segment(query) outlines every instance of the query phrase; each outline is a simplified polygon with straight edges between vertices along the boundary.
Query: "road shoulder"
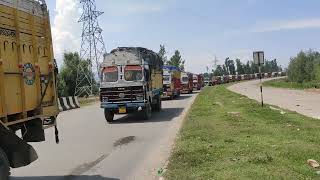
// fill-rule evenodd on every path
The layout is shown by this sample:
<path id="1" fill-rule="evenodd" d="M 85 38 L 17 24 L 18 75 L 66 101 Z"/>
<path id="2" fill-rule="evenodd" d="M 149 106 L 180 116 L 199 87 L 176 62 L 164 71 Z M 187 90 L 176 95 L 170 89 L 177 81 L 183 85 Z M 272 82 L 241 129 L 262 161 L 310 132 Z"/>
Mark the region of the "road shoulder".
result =
<path id="1" fill-rule="evenodd" d="M 312 92 L 304 90 L 298 90 L 279 88 L 267 87 L 263 87 L 264 102 L 268 104 L 277 106 L 281 108 L 300 113 L 300 114 L 317 119 L 320 119 L 320 108 L 319 104 L 320 100 L 320 93 Z M 252 81 L 242 82 L 229 86 L 228 89 L 236 93 L 246 96 L 251 99 L 253 99 L 257 101 L 261 101 L 260 94 L 259 84 L 259 80 L 254 80 Z M 264 82 L 273 79 L 263 79 Z"/>
<path id="2" fill-rule="evenodd" d="M 159 179 L 159 176 L 158 171 L 166 170 L 165 169 L 167 164 L 170 156 L 175 144 L 176 138 L 182 126 L 185 119 L 193 104 L 198 96 L 198 93 L 193 95 L 185 108 L 182 112 L 181 115 L 172 120 L 174 123 L 169 127 L 171 128 L 166 129 L 164 134 L 165 134 L 157 144 L 150 152 L 138 167 L 133 171 L 134 173 L 130 175 L 129 179 L 151 179 L 149 180 L 156 179 L 154 180 Z"/>

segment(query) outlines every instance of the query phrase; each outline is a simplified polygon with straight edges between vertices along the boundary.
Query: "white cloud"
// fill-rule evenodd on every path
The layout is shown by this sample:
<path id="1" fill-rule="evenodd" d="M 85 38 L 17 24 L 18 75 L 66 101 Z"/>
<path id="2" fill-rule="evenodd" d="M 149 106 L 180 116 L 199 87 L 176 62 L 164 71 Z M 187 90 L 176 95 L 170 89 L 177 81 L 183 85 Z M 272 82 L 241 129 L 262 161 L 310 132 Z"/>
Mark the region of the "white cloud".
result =
<path id="1" fill-rule="evenodd" d="M 266 32 L 279 31 L 286 30 L 303 29 L 320 28 L 320 18 L 312 18 L 310 19 L 303 19 L 297 20 L 281 21 L 264 24 L 258 24 L 254 27 L 252 31 L 255 32 L 261 33 L 262 32 Z"/>
<path id="2" fill-rule="evenodd" d="M 56 0 L 56 6 L 55 11 L 56 15 L 54 18 L 54 22 L 52 28 L 52 32 L 54 48 L 55 55 L 59 65 L 63 64 L 62 63 L 62 56 L 65 51 L 79 51 L 80 47 L 81 37 L 80 39 L 81 33 L 81 24 L 77 23 L 80 16 L 77 0 Z"/>

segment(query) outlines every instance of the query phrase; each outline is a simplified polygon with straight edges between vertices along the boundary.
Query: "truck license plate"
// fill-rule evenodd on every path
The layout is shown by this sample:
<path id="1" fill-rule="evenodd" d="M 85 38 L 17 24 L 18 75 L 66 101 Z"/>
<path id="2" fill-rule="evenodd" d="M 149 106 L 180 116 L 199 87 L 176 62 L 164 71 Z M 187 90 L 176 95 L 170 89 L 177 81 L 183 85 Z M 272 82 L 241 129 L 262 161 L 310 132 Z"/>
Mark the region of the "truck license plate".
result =
<path id="1" fill-rule="evenodd" d="M 119 113 L 122 114 L 127 113 L 126 107 L 119 107 Z"/>

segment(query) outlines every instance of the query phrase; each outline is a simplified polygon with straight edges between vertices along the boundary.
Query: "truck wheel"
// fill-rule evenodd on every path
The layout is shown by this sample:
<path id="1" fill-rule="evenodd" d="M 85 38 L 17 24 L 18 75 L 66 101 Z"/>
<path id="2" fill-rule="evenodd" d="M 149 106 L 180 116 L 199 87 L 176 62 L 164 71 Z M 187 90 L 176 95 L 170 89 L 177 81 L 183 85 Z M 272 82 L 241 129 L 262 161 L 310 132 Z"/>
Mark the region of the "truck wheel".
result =
<path id="1" fill-rule="evenodd" d="M 105 109 L 104 112 L 105 118 L 107 122 L 111 123 L 113 121 L 114 117 L 114 113 Z"/>
<path id="2" fill-rule="evenodd" d="M 7 180 L 9 179 L 10 171 L 9 162 L 7 158 L 6 154 L 0 147 L 0 179 L 3 180 Z"/>
<path id="3" fill-rule="evenodd" d="M 162 101 L 160 95 L 157 99 L 157 103 L 155 107 L 155 110 L 158 112 L 160 112 L 162 108 Z"/>
<path id="4" fill-rule="evenodd" d="M 147 103 L 145 108 L 144 109 L 142 113 L 143 113 L 143 119 L 145 120 L 149 120 L 151 117 L 152 113 L 152 109 L 150 103 Z"/>

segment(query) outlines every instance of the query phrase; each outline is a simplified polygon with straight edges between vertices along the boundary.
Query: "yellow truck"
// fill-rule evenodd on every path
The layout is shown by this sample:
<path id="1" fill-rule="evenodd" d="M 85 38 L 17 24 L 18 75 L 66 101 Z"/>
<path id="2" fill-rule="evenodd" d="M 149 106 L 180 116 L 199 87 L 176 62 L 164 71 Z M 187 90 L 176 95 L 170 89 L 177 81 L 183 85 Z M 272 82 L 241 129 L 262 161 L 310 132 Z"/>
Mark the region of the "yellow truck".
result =
<path id="1" fill-rule="evenodd" d="M 43 0 L 0 0 L 0 180 L 8 179 L 9 172 L 9 168 L 16 168 L 28 165 L 37 159 L 37 155 L 34 149 L 26 142 L 38 142 L 45 141 L 44 129 L 55 127 L 56 142 L 58 143 L 58 132 L 56 124 L 56 119 L 59 112 L 57 101 L 56 81 L 57 67 L 53 55 L 53 51 L 49 15 L 46 4 Z M 15 133 L 21 132 L 19 136 Z"/>

